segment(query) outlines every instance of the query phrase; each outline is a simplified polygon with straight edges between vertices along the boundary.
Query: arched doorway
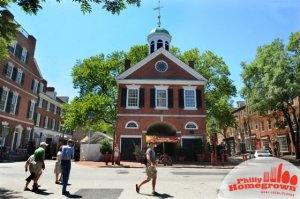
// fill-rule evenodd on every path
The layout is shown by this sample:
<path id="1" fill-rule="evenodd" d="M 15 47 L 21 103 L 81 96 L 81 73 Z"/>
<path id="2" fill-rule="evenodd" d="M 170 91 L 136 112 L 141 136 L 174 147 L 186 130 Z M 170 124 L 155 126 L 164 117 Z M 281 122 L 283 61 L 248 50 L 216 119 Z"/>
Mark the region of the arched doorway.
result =
<path id="1" fill-rule="evenodd" d="M 175 126 L 167 122 L 155 122 L 150 125 L 147 130 L 147 135 L 146 139 L 148 138 L 155 137 L 155 138 L 157 142 L 157 146 L 155 150 L 157 154 L 157 156 L 164 154 L 162 153 L 166 153 L 170 156 L 175 157 L 175 152 L 177 143 L 179 139 L 176 135 L 176 130 Z"/>

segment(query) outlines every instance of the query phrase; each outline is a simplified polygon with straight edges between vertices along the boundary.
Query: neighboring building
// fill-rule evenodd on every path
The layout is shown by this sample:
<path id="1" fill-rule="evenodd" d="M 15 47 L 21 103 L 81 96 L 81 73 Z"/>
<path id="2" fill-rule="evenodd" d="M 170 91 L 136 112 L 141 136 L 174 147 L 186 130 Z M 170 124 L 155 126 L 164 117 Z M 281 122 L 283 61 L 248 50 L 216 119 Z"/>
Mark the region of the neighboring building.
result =
<path id="1" fill-rule="evenodd" d="M 177 147 L 181 146 L 187 150 L 187 159 L 191 160 L 195 160 L 195 154 L 197 139 L 201 139 L 205 145 L 206 141 L 206 115 L 204 91 L 206 80 L 204 77 L 194 70 L 192 61 L 187 65 L 169 52 L 171 36 L 167 30 L 159 26 L 151 31 L 148 37 L 149 47 L 149 55 L 144 59 L 130 68 L 130 61 L 126 59 L 125 64 L 126 71 L 117 77 L 118 91 L 118 107 L 116 129 L 116 142 L 119 146 L 121 151 L 121 159 L 126 160 L 134 159 L 133 153 L 136 146 L 145 150 L 146 148 L 146 139 L 151 139 L 152 136 L 157 136 L 157 140 L 162 143 L 158 145 L 156 150 L 159 155 L 165 152 L 174 157 Z"/>
<path id="2" fill-rule="evenodd" d="M 49 95 L 47 89 L 47 81 L 44 80 L 38 65 L 35 60 L 34 56 L 35 52 L 36 40 L 33 36 L 28 34 L 23 28 L 20 28 L 15 42 L 9 48 L 9 57 L 7 61 L 0 65 L 0 93 L 0 146 L 5 146 L 9 151 L 26 154 L 29 142 L 37 137 L 35 132 L 44 132 L 35 127 L 36 123 L 41 124 L 42 122 L 37 120 L 37 117 L 43 118 L 45 116 L 38 106 L 41 98 L 49 102 L 51 110 L 56 113 L 48 115 L 49 124 L 48 124 L 47 128 L 60 133 L 61 119 L 60 114 L 61 104 L 64 103 L 65 97 L 61 100 L 57 97 L 53 98 L 53 96 Z M 38 134 L 35 145 L 38 146 L 41 137 Z M 12 20 L 15 18 L 11 15 Z"/>
<path id="3" fill-rule="evenodd" d="M 252 111 L 251 108 L 246 105 L 245 102 L 238 102 L 238 107 L 233 113 L 236 117 L 236 122 L 237 126 L 234 128 L 230 128 L 227 132 L 227 140 L 234 140 L 230 145 L 233 152 L 239 153 L 243 147 L 248 151 L 259 149 L 266 149 L 272 151 L 274 155 L 282 155 L 294 153 L 295 149 L 293 145 L 289 136 L 289 127 L 285 124 L 284 120 L 284 116 L 278 112 L 270 111 L 264 115 Z M 293 100 L 293 104 L 296 108 L 297 111 L 299 106 L 297 98 Z"/>

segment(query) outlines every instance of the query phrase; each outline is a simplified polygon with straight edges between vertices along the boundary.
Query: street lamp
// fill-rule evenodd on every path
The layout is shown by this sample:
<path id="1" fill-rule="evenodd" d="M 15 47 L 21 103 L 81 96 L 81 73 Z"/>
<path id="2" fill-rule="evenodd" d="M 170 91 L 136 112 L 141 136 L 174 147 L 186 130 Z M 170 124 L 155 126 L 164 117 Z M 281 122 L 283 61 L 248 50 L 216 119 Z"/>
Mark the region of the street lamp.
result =
<path id="1" fill-rule="evenodd" d="M 216 128 L 217 126 L 214 120 L 212 124 L 211 123 L 211 127 L 213 130 L 213 136 L 212 140 L 214 149 L 214 151 L 211 155 L 212 162 L 210 163 L 214 166 L 216 165 L 217 161 L 217 139 Z"/>

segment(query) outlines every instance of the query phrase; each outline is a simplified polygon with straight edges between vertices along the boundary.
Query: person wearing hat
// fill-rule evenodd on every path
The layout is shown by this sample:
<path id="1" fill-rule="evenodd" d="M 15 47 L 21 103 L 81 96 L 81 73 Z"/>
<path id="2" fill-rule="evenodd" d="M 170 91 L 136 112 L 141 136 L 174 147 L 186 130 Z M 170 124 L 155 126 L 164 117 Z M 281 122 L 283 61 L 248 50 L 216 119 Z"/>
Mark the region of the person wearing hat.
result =
<path id="1" fill-rule="evenodd" d="M 66 190 L 68 183 L 71 167 L 71 161 L 74 157 L 74 152 L 73 141 L 74 140 L 70 139 L 67 141 L 67 145 L 64 145 L 62 148 L 61 165 L 61 171 L 63 180 L 62 183 L 62 195 L 69 195 L 70 193 Z"/>
<path id="2" fill-rule="evenodd" d="M 156 148 L 156 144 L 155 140 L 151 140 L 150 143 L 150 147 L 147 149 L 146 154 L 147 160 L 146 169 L 147 179 L 143 181 L 138 185 L 137 183 L 136 186 L 136 192 L 139 193 L 140 191 L 141 186 L 147 183 L 152 179 L 152 194 L 155 195 L 159 195 L 156 191 L 155 189 L 157 176 L 156 163 L 156 154 L 154 150 L 155 146 Z"/>
<path id="3" fill-rule="evenodd" d="M 34 155 L 34 160 L 36 163 L 36 175 L 35 177 L 32 191 L 37 191 L 38 189 L 38 181 L 42 173 L 42 169 L 43 171 L 45 168 L 45 162 L 44 164 L 45 156 L 45 150 L 48 145 L 46 142 L 41 142 L 39 148 L 35 150 Z"/>

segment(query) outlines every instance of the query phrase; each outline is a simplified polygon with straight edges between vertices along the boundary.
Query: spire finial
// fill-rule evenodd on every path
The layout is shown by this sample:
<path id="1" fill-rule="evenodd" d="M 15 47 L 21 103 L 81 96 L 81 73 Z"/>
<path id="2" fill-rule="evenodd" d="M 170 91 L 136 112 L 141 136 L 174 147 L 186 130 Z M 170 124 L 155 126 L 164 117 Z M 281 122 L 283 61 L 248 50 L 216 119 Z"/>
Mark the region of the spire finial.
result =
<path id="1" fill-rule="evenodd" d="M 161 25 L 161 20 L 160 22 L 161 16 L 160 11 L 162 7 L 160 5 L 160 0 L 158 0 L 158 7 L 154 8 L 154 10 L 158 10 L 158 15 L 159 13 L 158 18 L 158 27 L 162 26 Z"/>

